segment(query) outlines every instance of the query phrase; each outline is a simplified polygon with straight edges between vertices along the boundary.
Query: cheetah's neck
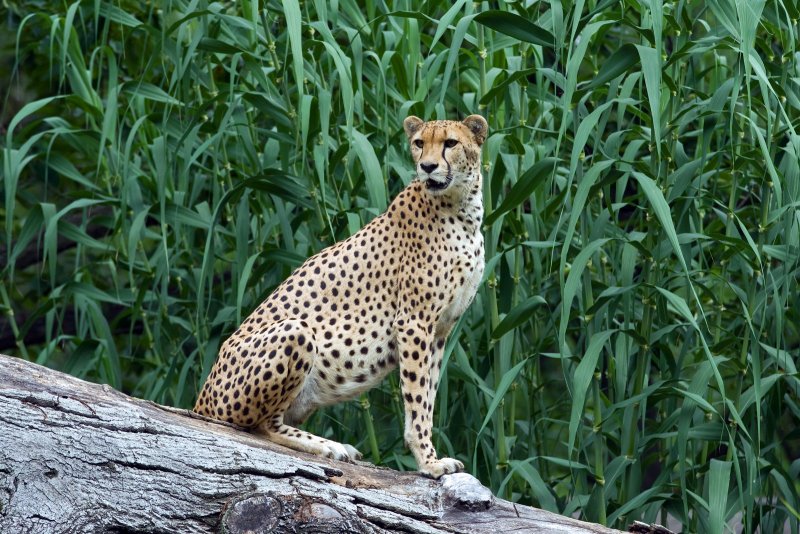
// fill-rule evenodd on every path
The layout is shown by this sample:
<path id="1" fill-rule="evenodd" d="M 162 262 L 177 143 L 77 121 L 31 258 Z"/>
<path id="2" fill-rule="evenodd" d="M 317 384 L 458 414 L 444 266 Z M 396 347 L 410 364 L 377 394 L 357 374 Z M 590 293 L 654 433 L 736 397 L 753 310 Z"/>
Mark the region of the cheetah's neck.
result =
<path id="1" fill-rule="evenodd" d="M 463 221 L 469 230 L 479 231 L 482 221 L 484 211 L 482 193 L 482 175 L 478 172 L 466 180 L 454 185 L 443 194 L 433 197 L 434 208 L 441 213 L 451 213 Z"/>

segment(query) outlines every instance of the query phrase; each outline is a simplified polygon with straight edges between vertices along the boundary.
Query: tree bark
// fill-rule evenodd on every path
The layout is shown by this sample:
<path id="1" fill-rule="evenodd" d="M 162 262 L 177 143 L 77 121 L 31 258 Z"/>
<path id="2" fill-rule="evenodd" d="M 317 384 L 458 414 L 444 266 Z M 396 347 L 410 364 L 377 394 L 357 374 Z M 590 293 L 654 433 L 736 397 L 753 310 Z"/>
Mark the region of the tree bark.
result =
<path id="1" fill-rule="evenodd" d="M 499 499 L 469 474 L 450 475 L 434 480 L 360 463 L 353 465 L 294 452 L 227 425 L 211 421 L 190 412 L 132 398 L 103 385 L 92 384 L 16 358 L 0 355 L 0 533 L 54 532 L 61 533 L 109 532 L 188 533 L 222 532 L 231 534 L 251 532 L 376 533 L 389 532 L 420 533 L 462 532 L 467 533 L 536 532 L 609 533 L 618 531 Z"/>

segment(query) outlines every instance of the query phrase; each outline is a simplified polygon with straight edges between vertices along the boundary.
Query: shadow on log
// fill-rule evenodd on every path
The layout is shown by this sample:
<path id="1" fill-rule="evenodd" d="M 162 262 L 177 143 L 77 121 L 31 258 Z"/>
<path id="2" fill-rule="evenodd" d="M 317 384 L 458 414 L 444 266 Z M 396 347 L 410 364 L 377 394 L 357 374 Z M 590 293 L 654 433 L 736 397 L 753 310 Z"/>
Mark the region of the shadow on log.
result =
<path id="1" fill-rule="evenodd" d="M 463 532 L 467 533 L 534 532 L 607 533 L 618 531 L 497 499 L 468 474 L 448 475 L 438 481 L 365 464 L 351 465 L 294 452 L 223 424 L 208 421 L 195 414 L 128 397 L 107 386 L 92 384 L 22 360 L 0 355 L 0 533 L 81 533 L 92 532 L 203 533 L 207 532 L 244 533 L 277 532 L 360 533 L 396 532 L 421 533 Z"/>

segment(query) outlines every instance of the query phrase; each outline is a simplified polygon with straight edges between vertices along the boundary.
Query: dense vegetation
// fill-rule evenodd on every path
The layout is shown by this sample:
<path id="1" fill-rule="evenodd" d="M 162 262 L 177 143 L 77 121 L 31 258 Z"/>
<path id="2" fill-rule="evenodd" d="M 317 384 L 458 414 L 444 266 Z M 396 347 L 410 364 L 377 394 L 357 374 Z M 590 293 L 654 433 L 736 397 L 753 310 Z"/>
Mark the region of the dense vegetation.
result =
<path id="1" fill-rule="evenodd" d="M 428 119 L 461 117 L 477 111 L 488 118 L 492 134 L 485 147 L 486 279 L 447 347 L 447 365 L 437 407 L 437 447 L 507 498 L 618 527 L 634 519 L 663 522 L 669 513 L 690 532 L 720 532 L 738 511 L 746 532 L 789 524 L 796 534 L 800 516 L 800 291 L 800 56 L 797 0 L 725 0 L 661 2 L 640 0 L 449 2 L 372 1 L 279 1 L 55 2 L 4 2 L 2 48 L 2 204 L 0 208 L 0 349 L 159 402 L 190 408 L 224 336 L 307 256 L 359 229 L 413 177 L 401 120 L 411 113 Z M 403 445 L 397 377 L 393 375 L 379 391 L 318 414 L 306 425 L 315 432 L 356 445 L 375 461 L 398 469 L 415 467 Z"/>

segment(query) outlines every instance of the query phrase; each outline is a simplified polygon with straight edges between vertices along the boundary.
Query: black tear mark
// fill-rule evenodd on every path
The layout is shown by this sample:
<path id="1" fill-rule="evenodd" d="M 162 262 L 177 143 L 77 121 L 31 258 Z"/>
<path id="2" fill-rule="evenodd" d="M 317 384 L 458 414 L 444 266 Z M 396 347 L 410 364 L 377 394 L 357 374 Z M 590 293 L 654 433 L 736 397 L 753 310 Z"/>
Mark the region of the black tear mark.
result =
<path id="1" fill-rule="evenodd" d="M 451 166 L 445 155 L 447 147 L 443 144 L 442 157 L 442 158 L 445 162 L 447 165 L 447 175 L 446 175 L 448 180 L 452 179 Z"/>

